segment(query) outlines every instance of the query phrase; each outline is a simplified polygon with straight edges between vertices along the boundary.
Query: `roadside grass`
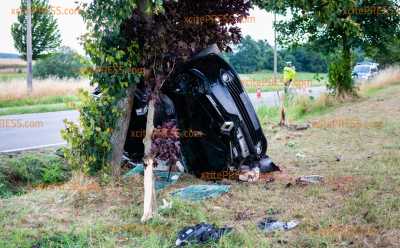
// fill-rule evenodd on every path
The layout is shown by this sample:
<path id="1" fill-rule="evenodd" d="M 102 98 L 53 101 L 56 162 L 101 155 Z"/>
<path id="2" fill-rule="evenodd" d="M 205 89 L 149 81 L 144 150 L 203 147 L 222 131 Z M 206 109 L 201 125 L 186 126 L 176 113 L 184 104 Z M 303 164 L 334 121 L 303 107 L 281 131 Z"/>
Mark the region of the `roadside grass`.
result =
<path id="1" fill-rule="evenodd" d="M 65 184 L 35 189 L 23 195 L 0 200 L 0 247 L 149 247 L 171 247 L 175 242 L 177 232 L 186 226 L 205 221 L 220 226 L 231 226 L 235 229 L 219 241 L 193 247 L 299 247 L 400 247 L 400 140 L 400 118 L 400 85 L 387 85 L 384 89 L 369 97 L 364 97 L 354 102 L 346 102 L 332 106 L 332 110 L 325 112 L 318 106 L 330 105 L 328 100 L 322 100 L 315 108 L 319 114 L 312 117 L 330 120 L 337 118 L 357 118 L 364 124 L 376 121 L 384 122 L 382 127 L 358 126 L 343 126 L 315 127 L 300 131 L 292 131 L 278 127 L 264 130 L 269 142 L 268 154 L 281 169 L 282 173 L 275 173 L 273 182 L 260 181 L 255 183 L 225 182 L 231 185 L 230 192 L 220 197 L 199 202 L 189 202 L 170 197 L 170 193 L 176 189 L 189 185 L 206 183 L 190 175 L 183 175 L 177 183 L 159 192 L 157 198 L 160 204 L 162 199 L 172 200 L 172 209 L 159 210 L 159 215 L 145 225 L 140 223 L 143 206 L 143 176 L 136 176 L 115 185 L 104 185 L 96 178 L 90 178 L 77 173 Z M 265 233 L 256 227 L 257 222 L 266 217 L 287 221 L 294 219 L 299 220 L 301 224 L 293 230 L 270 233 Z M 295 184 L 295 178 L 304 175 L 323 175 L 325 180 L 319 184 L 303 186 Z M 273 115 L 275 110 L 265 109 L 260 111 L 266 115 Z"/>
<path id="2" fill-rule="evenodd" d="M 40 184 L 51 184 L 65 182 L 70 176 L 70 170 L 64 162 L 58 157 L 54 155 L 44 154 L 29 153 L 21 155 L 0 155 L 0 197 L 9 197 L 22 194 L 30 187 L 36 186 Z"/>
<path id="3" fill-rule="evenodd" d="M 9 72 L 0 72 L 0 84 L 6 82 L 13 80 L 21 80 L 26 78 L 26 74 L 25 73 Z"/>
<path id="4" fill-rule="evenodd" d="M 4 108 L 0 108 L 0 116 L 11 115 L 24 114 L 39 113 L 54 112 L 58 111 L 71 110 L 76 108 L 73 106 L 75 105 L 80 103 L 79 102 L 75 102 L 74 101 L 74 105 L 69 104 L 70 103 L 66 103 L 44 104 L 40 104 L 29 106 L 8 107 Z"/>
<path id="5" fill-rule="evenodd" d="M 80 89 L 91 90 L 89 83 L 85 80 L 69 81 L 71 80 L 56 80 L 48 79 L 46 80 L 34 80 L 32 93 L 28 95 L 26 83 L 20 80 L 15 80 L 0 84 L 0 115 L 22 114 L 29 113 L 49 112 L 73 109 L 73 106 L 69 103 L 78 103 L 78 99 L 77 95 Z"/>
<path id="6" fill-rule="evenodd" d="M 29 97 L 20 99 L 12 100 L 0 100 L 0 109 L 2 108 L 19 107 L 24 106 L 41 105 L 54 104 L 61 103 L 76 102 L 80 99 L 78 97 L 74 95 L 59 96 L 55 95 L 57 96 L 34 97 Z"/>
<path id="7" fill-rule="evenodd" d="M 311 97 L 305 96 L 300 96 L 290 100 L 286 101 L 285 106 L 286 116 L 289 122 L 288 123 L 305 121 L 305 120 L 314 116 L 318 116 L 328 112 L 334 110 L 336 106 L 341 105 L 333 97 L 327 94 L 322 94 L 321 96 L 315 99 Z M 261 106 L 257 108 L 257 114 L 261 122 L 275 123 L 275 124 L 279 123 L 280 119 L 280 107 L 276 106 L 273 107 Z"/>
<path id="8" fill-rule="evenodd" d="M 400 82 L 400 66 L 394 66 L 386 69 L 380 73 L 373 79 L 373 83 L 365 84 L 361 85 L 360 90 L 361 95 L 368 97 L 373 95 L 386 88 L 386 86 L 391 85 L 399 84 Z"/>
<path id="9" fill-rule="evenodd" d="M 70 181 L 64 184 L 35 189 L 23 195 L 0 200 L 0 247 L 171 247 L 175 242 L 177 232 L 186 226 L 204 222 L 213 223 L 219 226 L 231 226 L 235 229 L 219 241 L 193 247 L 325 247 L 398 247 L 400 243 L 400 166 L 400 140 L 400 119 L 394 117 L 400 112 L 400 86 L 394 84 L 370 98 L 364 98 L 351 104 L 345 103 L 318 117 L 326 119 L 343 118 L 358 118 L 364 122 L 383 121 L 385 126 L 373 128 L 364 126 L 358 127 L 337 126 L 312 128 L 302 131 L 293 131 L 277 128 L 265 130 L 269 143 L 268 155 L 281 167 L 282 172 L 274 174 L 274 182 L 241 183 L 234 181 L 227 182 L 231 185 L 230 192 L 218 198 L 197 202 L 187 202 L 170 196 L 171 191 L 189 185 L 206 183 L 190 175 L 183 175 L 177 183 L 159 192 L 157 198 L 160 204 L 162 199 L 172 200 L 172 209 L 159 210 L 159 215 L 145 225 L 140 223 L 143 206 L 143 176 L 136 176 L 115 185 L 104 185 L 96 178 L 90 178 L 76 172 Z M 294 229 L 286 232 L 264 233 L 256 227 L 257 222 L 266 217 L 286 221 L 297 219 L 301 224 Z M 304 175 L 324 175 L 324 183 L 305 186 L 296 185 L 295 178 Z"/>
<path id="10" fill-rule="evenodd" d="M 358 92 L 360 99 L 355 98 L 351 98 L 343 100 L 339 100 L 328 94 L 323 94 L 319 97 L 315 99 L 315 98 L 307 96 L 299 96 L 286 101 L 285 104 L 286 112 L 289 122 L 301 122 L 311 118 L 317 116 L 333 111 L 339 106 L 351 104 L 362 100 L 368 97 L 371 97 L 383 91 L 388 89 L 388 87 L 395 86 L 400 84 L 400 67 L 395 66 L 386 69 L 379 73 L 372 81 L 362 85 L 359 87 Z M 257 113 L 261 121 L 264 122 L 279 123 L 280 117 L 280 107 L 272 107 L 262 106 L 257 109 Z"/>

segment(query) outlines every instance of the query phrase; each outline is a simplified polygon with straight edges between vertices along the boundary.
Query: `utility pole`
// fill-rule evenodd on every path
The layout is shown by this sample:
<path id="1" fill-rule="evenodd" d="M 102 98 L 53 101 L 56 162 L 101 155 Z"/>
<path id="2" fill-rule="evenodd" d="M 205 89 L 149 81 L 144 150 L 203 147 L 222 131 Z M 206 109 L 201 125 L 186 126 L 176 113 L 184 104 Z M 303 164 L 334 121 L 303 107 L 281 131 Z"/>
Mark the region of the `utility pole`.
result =
<path id="1" fill-rule="evenodd" d="M 27 55 L 26 53 L 27 59 L 27 84 L 28 94 L 31 94 L 33 89 L 32 82 L 32 17 L 31 4 L 31 0 L 27 0 L 27 36 L 26 40 L 27 46 Z"/>
<path id="2" fill-rule="evenodd" d="M 273 21 L 274 29 L 274 76 L 273 74 L 274 81 L 274 85 L 277 85 L 277 37 L 275 25 L 276 23 L 276 12 L 274 12 L 274 23 Z"/>

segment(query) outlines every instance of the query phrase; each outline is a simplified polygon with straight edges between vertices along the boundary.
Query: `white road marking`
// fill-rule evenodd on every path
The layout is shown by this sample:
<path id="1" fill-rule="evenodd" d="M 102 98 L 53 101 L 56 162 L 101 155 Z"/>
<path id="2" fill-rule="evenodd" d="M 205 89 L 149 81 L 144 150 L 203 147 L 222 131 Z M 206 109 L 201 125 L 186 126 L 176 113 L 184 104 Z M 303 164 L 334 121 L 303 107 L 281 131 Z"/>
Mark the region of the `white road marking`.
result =
<path id="1" fill-rule="evenodd" d="M 15 149 L 9 150 L 0 151 L 0 153 L 8 153 L 24 151 L 30 150 L 34 150 L 38 149 L 51 147 L 62 146 L 68 144 L 65 142 L 61 142 L 63 143 L 58 143 L 45 145 L 35 146 L 28 147 Z"/>

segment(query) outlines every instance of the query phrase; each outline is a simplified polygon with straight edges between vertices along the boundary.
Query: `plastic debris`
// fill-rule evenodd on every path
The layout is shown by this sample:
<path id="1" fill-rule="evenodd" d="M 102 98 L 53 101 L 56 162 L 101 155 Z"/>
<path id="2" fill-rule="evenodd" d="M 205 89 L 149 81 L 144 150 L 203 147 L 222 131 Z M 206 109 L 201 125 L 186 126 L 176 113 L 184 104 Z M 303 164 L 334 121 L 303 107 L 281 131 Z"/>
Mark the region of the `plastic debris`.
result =
<path id="1" fill-rule="evenodd" d="M 301 159 L 303 159 L 307 156 L 302 153 L 297 153 L 296 156 L 296 158 Z"/>
<path id="2" fill-rule="evenodd" d="M 230 232 L 233 228 L 226 227 L 222 228 L 218 228 L 213 225 L 205 223 L 201 223 L 194 226 L 184 228 L 178 233 L 178 237 L 176 241 L 176 247 L 180 247 L 191 244 L 202 244 L 211 241 L 217 241 L 225 234 Z"/>
<path id="3" fill-rule="evenodd" d="M 123 178 L 127 178 L 137 175 L 144 175 L 144 165 L 142 164 L 135 164 L 135 167 L 127 172 L 123 177 Z"/>
<path id="4" fill-rule="evenodd" d="M 249 182 L 255 182 L 259 180 L 260 176 L 260 169 L 258 168 L 254 168 L 250 170 L 242 170 L 240 176 L 239 174 L 239 179 L 240 181 Z"/>
<path id="5" fill-rule="evenodd" d="M 180 176 L 181 176 L 181 172 L 175 172 L 161 171 L 155 170 L 154 174 L 156 178 L 155 184 L 155 188 L 157 191 L 163 189 L 172 184 L 176 183 Z M 136 164 L 136 167 L 127 172 L 123 177 L 125 179 L 137 175 L 144 175 L 144 168 L 143 164 Z"/>
<path id="6" fill-rule="evenodd" d="M 269 233 L 271 232 L 278 231 L 285 231 L 290 230 L 294 228 L 300 224 L 300 222 L 296 220 L 293 220 L 288 222 L 284 222 L 276 220 L 272 218 L 269 217 L 259 222 L 257 226 L 262 230 Z"/>
<path id="7" fill-rule="evenodd" d="M 230 186 L 228 185 L 194 185 L 183 188 L 171 193 L 171 195 L 176 196 L 185 200 L 196 201 L 200 201 L 209 198 L 214 198 L 226 193 L 230 190 Z"/>
<path id="8" fill-rule="evenodd" d="M 301 185 L 316 184 L 323 182 L 324 178 L 323 176 L 315 175 L 312 175 L 308 176 L 303 176 L 296 179 L 296 183 Z"/>
<path id="9" fill-rule="evenodd" d="M 161 205 L 159 209 L 162 210 L 168 209 L 172 208 L 172 202 L 169 202 L 165 199 L 161 200 L 163 201 L 163 205 L 162 206 Z"/>

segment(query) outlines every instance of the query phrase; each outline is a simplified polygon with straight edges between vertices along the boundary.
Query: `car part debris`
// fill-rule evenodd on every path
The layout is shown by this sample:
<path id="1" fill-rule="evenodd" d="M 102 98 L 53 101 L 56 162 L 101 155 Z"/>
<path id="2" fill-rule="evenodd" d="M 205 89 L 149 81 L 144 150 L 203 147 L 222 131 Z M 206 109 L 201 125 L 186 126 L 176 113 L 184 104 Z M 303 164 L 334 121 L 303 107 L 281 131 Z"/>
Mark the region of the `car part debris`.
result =
<path id="1" fill-rule="evenodd" d="M 176 246 L 179 247 L 192 244 L 202 244 L 211 241 L 218 241 L 223 235 L 228 233 L 232 231 L 231 227 L 218 228 L 213 225 L 205 223 L 201 223 L 194 226 L 183 228 L 178 234 L 178 238 L 176 241 Z"/>
<path id="2" fill-rule="evenodd" d="M 228 185 L 194 185 L 183 188 L 171 193 L 171 195 L 178 197 L 185 200 L 195 201 L 199 201 L 204 200 L 208 198 L 214 198 L 219 196 L 230 191 L 230 186 Z"/>
<path id="3" fill-rule="evenodd" d="M 294 131 L 301 131 L 309 129 L 312 126 L 308 123 L 304 123 L 306 124 L 292 124 L 287 126 L 288 129 Z"/>
<path id="4" fill-rule="evenodd" d="M 323 176 L 315 175 L 312 175 L 308 176 L 303 176 L 296 179 L 296 183 L 301 185 L 316 184 L 323 182 L 324 178 Z"/>
<path id="5" fill-rule="evenodd" d="M 163 205 L 161 205 L 159 209 L 161 210 L 170 209 L 172 208 L 172 202 L 173 201 L 169 202 L 165 199 L 162 199 L 163 203 Z"/>
<path id="6" fill-rule="evenodd" d="M 266 157 L 265 157 L 259 161 L 259 166 L 261 174 L 262 173 L 268 173 L 277 171 L 281 171 L 281 169 L 275 164 L 272 161 L 267 155 Z"/>
<path id="7" fill-rule="evenodd" d="M 276 220 L 272 218 L 268 217 L 259 222 L 257 226 L 262 230 L 268 233 L 276 231 L 285 231 L 290 230 L 294 228 L 300 224 L 300 222 L 296 220 L 293 220 L 288 222 L 284 222 Z"/>
<path id="8" fill-rule="evenodd" d="M 255 182 L 259 180 L 260 178 L 260 169 L 258 168 L 254 168 L 250 170 L 242 170 L 240 174 L 239 175 L 239 179 L 240 181 L 249 182 Z"/>

